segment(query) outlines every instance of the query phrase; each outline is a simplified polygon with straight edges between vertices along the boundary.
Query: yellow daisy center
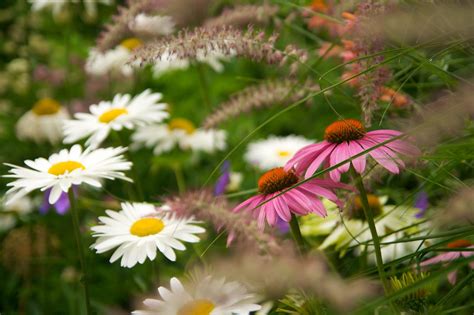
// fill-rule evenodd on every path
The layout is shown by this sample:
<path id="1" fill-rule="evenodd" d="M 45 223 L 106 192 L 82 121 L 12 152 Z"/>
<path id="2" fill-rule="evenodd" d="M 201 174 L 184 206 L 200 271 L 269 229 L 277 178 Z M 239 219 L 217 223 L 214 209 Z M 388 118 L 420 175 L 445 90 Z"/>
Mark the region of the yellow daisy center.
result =
<path id="1" fill-rule="evenodd" d="M 365 214 L 364 214 L 362 202 L 360 196 L 356 196 L 353 201 L 353 205 L 350 210 L 350 217 L 354 219 L 365 220 Z M 371 209 L 374 216 L 375 217 L 376 217 L 382 213 L 382 206 L 380 203 L 379 199 L 376 195 L 370 194 L 368 194 L 367 197 L 370 209 Z"/>
<path id="2" fill-rule="evenodd" d="M 75 170 L 80 168 L 84 170 L 85 166 L 81 163 L 76 161 L 63 161 L 65 162 L 60 162 L 53 165 L 48 169 L 48 173 L 52 174 L 56 176 L 62 175 L 66 173 L 70 173 Z"/>
<path id="3" fill-rule="evenodd" d="M 334 122 L 325 129 L 324 139 L 332 143 L 341 143 L 345 141 L 357 140 L 360 139 L 365 135 L 366 131 L 363 125 L 359 120 L 353 119 L 345 119 Z"/>
<path id="4" fill-rule="evenodd" d="M 136 236 L 143 237 L 157 234 L 163 230 L 165 226 L 162 220 L 161 220 L 157 218 L 142 218 L 133 223 L 133 224 L 130 228 L 130 232 L 131 234 Z"/>
<path id="5" fill-rule="evenodd" d="M 212 312 L 215 307 L 215 306 L 210 300 L 204 299 L 200 299 L 192 301 L 186 304 L 178 311 L 177 315 L 208 315 Z"/>
<path id="6" fill-rule="evenodd" d="M 259 178 L 258 183 L 258 191 L 263 194 L 269 194 L 284 190 L 286 188 L 290 187 L 298 182 L 298 177 L 291 171 L 285 171 L 282 167 L 278 167 L 270 170 L 265 173 Z"/>
<path id="7" fill-rule="evenodd" d="M 108 123 L 114 120 L 118 117 L 125 114 L 129 114 L 128 113 L 127 109 L 123 108 L 115 108 L 105 112 L 99 116 L 99 121 L 103 123 Z"/>
<path id="8" fill-rule="evenodd" d="M 290 152 L 285 150 L 278 150 L 277 152 L 278 156 L 283 157 L 288 157 L 290 154 Z"/>
<path id="9" fill-rule="evenodd" d="M 194 133 L 195 129 L 196 129 L 193 123 L 190 121 L 186 119 L 182 118 L 175 118 L 170 121 L 168 125 L 169 130 L 184 130 L 187 134 L 191 134 Z"/>
<path id="10" fill-rule="evenodd" d="M 60 103 L 50 98 L 44 98 L 39 100 L 39 101 L 35 103 L 32 109 L 33 113 L 39 116 L 56 114 L 61 108 L 61 107 Z"/>
<path id="11" fill-rule="evenodd" d="M 130 51 L 132 51 L 139 47 L 143 45 L 143 43 L 140 39 L 136 38 L 130 38 L 123 40 L 119 45 L 129 50 Z"/>

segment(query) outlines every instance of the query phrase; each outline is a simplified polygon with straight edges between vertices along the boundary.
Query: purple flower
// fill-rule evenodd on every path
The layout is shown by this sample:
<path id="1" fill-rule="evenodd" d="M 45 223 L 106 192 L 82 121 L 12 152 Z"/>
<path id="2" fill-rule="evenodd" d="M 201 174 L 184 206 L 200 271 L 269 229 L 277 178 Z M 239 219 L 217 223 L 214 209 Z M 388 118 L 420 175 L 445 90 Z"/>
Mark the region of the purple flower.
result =
<path id="1" fill-rule="evenodd" d="M 68 198 L 68 193 L 62 192 L 57 202 L 52 205 L 48 203 L 49 196 L 51 192 L 51 189 L 47 189 L 44 194 L 43 201 L 39 209 L 40 213 L 42 214 L 46 214 L 52 206 L 53 206 L 58 214 L 63 215 L 69 210 L 70 206 L 69 197 Z M 77 188 L 73 186 L 73 191 L 76 196 L 77 194 Z"/>
<path id="2" fill-rule="evenodd" d="M 423 217 L 429 205 L 428 194 L 424 191 L 420 191 L 422 192 L 418 193 L 415 201 L 415 207 L 421 210 L 414 216 L 419 219 Z"/>
<path id="3" fill-rule="evenodd" d="M 214 195 L 217 196 L 224 194 L 227 186 L 230 182 L 230 162 L 226 160 L 223 164 L 221 168 L 221 172 L 222 174 L 218 179 L 216 182 L 214 189 Z"/>

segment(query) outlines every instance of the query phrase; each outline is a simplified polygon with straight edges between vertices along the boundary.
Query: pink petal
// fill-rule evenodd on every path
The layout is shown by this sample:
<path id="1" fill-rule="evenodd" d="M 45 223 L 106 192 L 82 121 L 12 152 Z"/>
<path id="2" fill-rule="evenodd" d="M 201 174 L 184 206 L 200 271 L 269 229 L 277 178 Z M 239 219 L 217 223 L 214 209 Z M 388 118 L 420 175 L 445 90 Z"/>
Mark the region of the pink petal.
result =
<path id="1" fill-rule="evenodd" d="M 383 151 L 378 148 L 374 149 L 372 149 L 369 153 L 377 162 L 389 171 L 393 173 L 398 174 L 399 173 L 399 169 L 396 163 L 393 162 L 390 157 L 386 155 Z M 373 147 L 373 144 L 368 141 L 360 140 L 359 139 L 359 143 L 367 150 Z"/>
<path id="2" fill-rule="evenodd" d="M 241 203 L 232 210 L 233 212 L 237 212 L 245 208 L 250 208 L 251 209 L 255 207 L 256 206 L 252 206 L 251 208 L 248 206 L 250 205 L 256 201 L 258 201 L 257 205 L 263 199 L 262 196 L 258 195 L 250 198 Z"/>
<path id="3" fill-rule="evenodd" d="M 403 133 L 402 132 L 394 130 L 384 129 L 379 129 L 381 130 L 376 130 L 367 132 L 366 135 L 370 136 L 373 135 L 385 135 L 394 137 L 399 136 Z"/>
<path id="4" fill-rule="evenodd" d="M 320 153 L 313 161 L 306 171 L 305 176 L 303 177 L 307 178 L 311 177 L 316 171 L 324 161 L 331 153 L 336 146 L 336 144 L 331 144 L 333 145 L 328 146 L 322 151 Z"/>
<path id="5" fill-rule="evenodd" d="M 273 204 L 275 199 L 273 199 L 262 206 L 262 211 L 264 211 L 266 215 L 267 221 L 270 224 L 268 225 L 274 226 L 276 223 L 276 217 L 274 208 Z"/>
<path id="6" fill-rule="evenodd" d="M 284 198 L 277 197 L 276 199 L 275 197 L 276 209 L 279 216 L 283 221 L 288 222 L 291 220 L 291 214 L 287 204 L 285 203 Z"/>
<path id="7" fill-rule="evenodd" d="M 366 158 L 367 154 L 365 154 L 352 160 L 353 165 L 355 170 L 360 174 L 364 172 L 366 165 Z M 351 141 L 348 146 L 349 155 L 352 157 L 358 154 L 363 151 L 364 151 L 363 147 L 357 142 L 359 141 Z"/>
<path id="8" fill-rule="evenodd" d="M 452 286 L 453 285 L 456 283 L 457 279 L 457 271 L 455 270 L 453 271 L 448 273 L 448 280 Z"/>

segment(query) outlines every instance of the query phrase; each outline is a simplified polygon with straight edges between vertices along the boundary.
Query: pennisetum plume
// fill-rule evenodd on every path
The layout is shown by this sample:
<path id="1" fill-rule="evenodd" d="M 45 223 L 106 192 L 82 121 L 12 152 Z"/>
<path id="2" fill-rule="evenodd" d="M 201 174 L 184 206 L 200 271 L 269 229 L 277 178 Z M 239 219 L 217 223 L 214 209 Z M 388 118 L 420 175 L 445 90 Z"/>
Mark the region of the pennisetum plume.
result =
<path id="1" fill-rule="evenodd" d="M 206 128 L 212 128 L 228 120 L 250 111 L 270 107 L 276 105 L 291 104 L 304 98 L 309 93 L 320 90 L 319 85 L 309 80 L 301 84 L 297 80 L 286 79 L 275 81 L 268 81 L 248 87 L 236 93 L 227 101 L 219 105 L 205 120 L 203 126 Z"/>

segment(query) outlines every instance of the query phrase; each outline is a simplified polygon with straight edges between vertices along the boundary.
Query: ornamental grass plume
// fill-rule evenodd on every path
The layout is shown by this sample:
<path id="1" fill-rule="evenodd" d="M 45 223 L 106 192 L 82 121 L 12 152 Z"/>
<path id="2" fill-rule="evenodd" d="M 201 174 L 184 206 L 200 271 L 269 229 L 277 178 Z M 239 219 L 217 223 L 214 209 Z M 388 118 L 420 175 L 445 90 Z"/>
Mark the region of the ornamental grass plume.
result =
<path id="1" fill-rule="evenodd" d="M 378 287 L 375 283 L 364 278 L 348 281 L 342 279 L 337 275 L 330 272 L 322 258 L 318 256 L 312 256 L 302 257 L 290 251 L 274 256 L 261 256 L 247 248 L 232 257 L 224 258 L 216 258 L 211 262 L 213 274 L 229 276 L 229 270 L 233 270 L 231 274 L 238 275 L 240 281 L 247 283 L 259 291 L 264 292 L 267 297 L 279 298 L 288 293 L 288 289 L 299 289 L 304 291 L 308 294 L 313 294 L 323 299 L 343 313 L 347 312 L 355 307 L 363 300 L 377 293 Z"/>
<path id="2" fill-rule="evenodd" d="M 306 81 L 302 84 L 295 80 L 287 79 L 280 80 L 266 81 L 257 85 L 250 86 L 236 93 L 227 101 L 218 105 L 216 109 L 206 118 L 203 127 L 206 128 L 212 128 L 228 120 L 248 112 L 277 105 L 292 104 L 304 98 L 310 93 L 321 90 L 319 85 L 309 80 Z"/>
<path id="3" fill-rule="evenodd" d="M 260 5 L 254 5 L 250 4 L 244 5 L 237 5 L 232 8 L 226 8 L 219 16 L 207 19 L 202 26 L 212 28 L 225 26 L 227 25 L 239 28 L 247 27 L 250 25 L 264 25 L 268 24 L 275 14 L 279 11 L 279 7 L 275 5 L 271 5 L 267 3 Z"/>
<path id="4" fill-rule="evenodd" d="M 459 191 L 453 196 L 446 201 L 444 206 L 439 209 L 433 219 L 435 224 L 440 227 L 444 227 L 447 225 L 470 225 L 474 224 L 474 211 L 472 210 L 472 206 L 474 203 L 474 186 L 469 186 L 464 188 Z"/>
<path id="5" fill-rule="evenodd" d="M 244 31 L 228 26 L 213 28 L 197 27 L 191 31 L 187 30 L 181 31 L 176 35 L 163 38 L 157 40 L 149 43 L 134 51 L 134 55 L 131 59 L 140 65 L 149 64 L 154 64 L 158 61 L 181 60 L 195 60 L 204 58 L 210 56 L 233 56 L 247 58 L 257 62 L 264 62 L 268 64 L 282 66 L 286 64 L 290 66 L 291 73 L 295 73 L 301 63 L 304 63 L 307 59 L 307 52 L 292 45 L 288 45 L 282 50 L 275 47 L 275 43 L 278 37 L 276 33 L 267 38 L 263 31 L 256 31 L 251 27 Z"/>
<path id="6" fill-rule="evenodd" d="M 227 244 L 228 246 L 235 240 L 250 246 L 255 246 L 260 252 L 270 254 L 278 253 L 282 250 L 276 239 L 271 235 L 260 230 L 254 220 L 249 216 L 245 214 L 237 214 L 232 212 L 232 205 L 223 197 L 215 197 L 211 190 L 197 190 L 178 195 L 169 197 L 164 200 L 164 204 L 168 206 L 179 215 L 186 217 L 193 216 L 198 220 L 210 222 L 214 225 L 217 230 L 225 229 L 228 233 Z"/>

